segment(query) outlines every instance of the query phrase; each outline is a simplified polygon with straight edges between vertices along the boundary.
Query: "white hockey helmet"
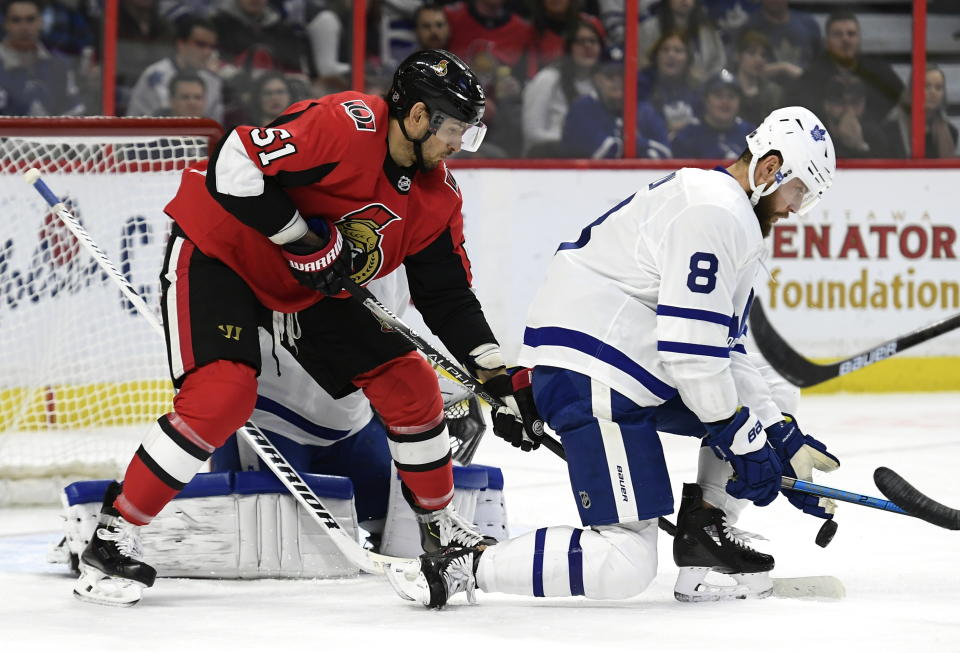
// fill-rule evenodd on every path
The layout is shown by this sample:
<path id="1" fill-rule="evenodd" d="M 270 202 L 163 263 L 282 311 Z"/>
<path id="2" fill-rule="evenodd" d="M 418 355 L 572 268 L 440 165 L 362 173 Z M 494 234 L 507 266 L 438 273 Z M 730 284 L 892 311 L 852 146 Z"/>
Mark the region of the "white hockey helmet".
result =
<path id="1" fill-rule="evenodd" d="M 807 213 L 816 204 L 831 185 L 836 167 L 835 149 L 830 136 L 820 120 L 808 109 L 796 105 L 775 110 L 766 117 L 758 128 L 745 138 L 752 156 L 748 174 L 751 191 L 751 203 L 755 206 L 761 197 L 775 192 L 780 185 L 796 177 L 804 183 L 807 189 L 797 213 L 801 215 Z M 771 151 L 778 151 L 784 161 L 773 182 L 759 186 L 755 185 L 754 174 L 758 161 Z"/>

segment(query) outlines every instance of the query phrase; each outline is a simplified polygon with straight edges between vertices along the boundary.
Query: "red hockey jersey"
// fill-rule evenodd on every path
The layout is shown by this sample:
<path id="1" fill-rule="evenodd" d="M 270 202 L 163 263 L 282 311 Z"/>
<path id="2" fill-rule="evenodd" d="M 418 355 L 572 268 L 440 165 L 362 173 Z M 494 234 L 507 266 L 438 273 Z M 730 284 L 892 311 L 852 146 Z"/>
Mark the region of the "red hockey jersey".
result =
<path id="1" fill-rule="evenodd" d="M 274 197 L 276 206 L 263 206 L 262 195 L 234 196 L 227 210 L 209 190 L 225 175 L 254 175 L 254 167 L 266 178 L 274 178 L 304 218 L 323 217 L 336 223 L 353 248 L 366 255 L 353 279 L 361 285 L 396 269 L 406 256 L 422 250 L 447 229 L 469 278 L 469 266 L 463 248 L 461 198 L 454 179 L 443 164 L 427 173 L 397 167 L 387 155 L 388 110 L 385 101 L 377 97 L 348 92 L 293 104 L 270 128 L 237 127 L 211 159 L 209 169 L 202 164 L 184 172 L 178 193 L 165 209 L 203 253 L 226 263 L 246 281 L 261 302 L 271 309 L 289 312 L 303 309 L 323 296 L 299 284 L 293 277 L 278 247 L 267 238 L 291 219 L 282 198 Z M 227 158 L 230 139 L 238 139 L 246 156 L 245 166 Z M 253 187 L 264 185 L 262 179 L 254 179 Z M 240 206 L 247 200 L 249 214 Z"/>
<path id="2" fill-rule="evenodd" d="M 444 163 L 426 173 L 397 166 L 387 153 L 388 108 L 384 99 L 351 91 L 296 103 L 266 128 L 239 126 L 224 138 L 207 163 L 184 171 L 178 193 L 165 209 L 202 252 L 227 264 L 245 280 L 262 304 L 275 311 L 296 312 L 322 299 L 323 295 L 296 282 L 277 244 L 270 241 L 299 215 L 306 219 L 320 217 L 336 223 L 354 252 L 354 281 L 363 284 L 387 274 L 406 262 L 412 297 L 432 329 L 447 343 L 442 331 L 449 331 L 451 351 L 495 341 L 472 292 L 469 262 L 464 251 L 460 191 Z"/>

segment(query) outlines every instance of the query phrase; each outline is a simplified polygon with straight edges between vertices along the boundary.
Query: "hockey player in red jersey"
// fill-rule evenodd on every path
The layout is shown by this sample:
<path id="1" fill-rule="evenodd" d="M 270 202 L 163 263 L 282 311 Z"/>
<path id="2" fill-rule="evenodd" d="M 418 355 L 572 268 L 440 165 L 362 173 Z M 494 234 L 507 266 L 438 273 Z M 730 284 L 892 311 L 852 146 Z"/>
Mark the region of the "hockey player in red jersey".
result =
<path id="1" fill-rule="evenodd" d="M 443 50 L 426 50 L 410 56 L 398 67 L 386 99 L 351 91 L 296 103 L 265 128 L 239 126 L 224 137 L 207 164 L 185 170 L 178 193 L 164 210 L 175 221 L 161 275 L 163 313 L 171 374 L 178 391 L 172 411 L 157 420 L 132 459 L 121 485 L 107 494 L 97 531 L 81 557 L 81 574 L 74 593 L 82 599 L 111 604 L 133 604 L 153 582 L 156 572 L 139 558 L 139 526 L 145 525 L 179 492 L 217 448 L 250 417 L 257 394 L 257 378 L 261 365 L 258 326 L 271 327 L 277 344 L 287 348 L 302 367 L 335 399 L 360 389 L 386 423 L 390 450 L 411 506 L 418 512 L 425 551 L 450 544 L 479 545 L 482 536 L 454 512 L 450 447 L 436 375 L 423 358 L 398 334 L 384 332 L 361 304 L 341 290 L 345 276 L 362 285 L 405 264 L 412 299 L 427 324 L 452 353 L 515 409 L 494 419 L 522 419 L 498 346 L 472 290 L 470 268 L 464 248 L 460 190 L 442 160 L 461 149 L 476 150 L 483 138 L 484 93 L 474 74 L 459 58 Z"/>

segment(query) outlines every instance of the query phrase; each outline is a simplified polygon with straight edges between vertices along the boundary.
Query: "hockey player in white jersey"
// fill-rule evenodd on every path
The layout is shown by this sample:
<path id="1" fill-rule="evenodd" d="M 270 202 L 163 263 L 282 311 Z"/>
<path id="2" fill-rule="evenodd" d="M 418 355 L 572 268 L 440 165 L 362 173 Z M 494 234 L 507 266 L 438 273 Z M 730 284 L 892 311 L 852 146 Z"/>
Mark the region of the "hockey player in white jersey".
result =
<path id="1" fill-rule="evenodd" d="M 682 602 L 766 596 L 772 592 L 773 557 L 751 549 L 734 523 L 744 503 L 766 506 L 776 498 L 782 474 L 810 480 L 812 468 L 832 472 L 840 463 L 822 443 L 805 434 L 773 399 L 768 385 L 750 362 L 742 342 L 764 251 L 763 239 L 778 220 L 809 211 L 831 186 L 836 159 L 831 138 L 815 115 L 799 106 L 774 110 L 748 138 L 744 154 L 729 167 L 710 170 L 683 168 L 649 184 L 586 227 L 576 241 L 561 243 L 529 311 L 520 362 L 532 368 L 532 391 L 536 406 L 565 447 L 573 495 L 585 528 L 547 527 L 489 547 L 455 547 L 421 557 L 419 571 L 409 570 L 406 579 L 427 606 L 442 606 L 454 592 L 475 590 L 536 596 L 583 596 L 599 599 L 627 598 L 643 591 L 657 574 L 657 517 L 672 514 L 674 504 L 658 430 L 702 437 L 697 484 L 684 485 L 673 552 L 680 571 L 674 594 Z M 834 506 L 819 499 L 790 495 L 791 503 L 817 517 L 831 518 Z M 513 444 L 536 447 L 538 436 L 526 430 L 513 432 Z M 731 575 L 736 585 L 715 585 L 704 580 L 710 570 Z M 494 421 L 494 432 L 511 437 Z"/>

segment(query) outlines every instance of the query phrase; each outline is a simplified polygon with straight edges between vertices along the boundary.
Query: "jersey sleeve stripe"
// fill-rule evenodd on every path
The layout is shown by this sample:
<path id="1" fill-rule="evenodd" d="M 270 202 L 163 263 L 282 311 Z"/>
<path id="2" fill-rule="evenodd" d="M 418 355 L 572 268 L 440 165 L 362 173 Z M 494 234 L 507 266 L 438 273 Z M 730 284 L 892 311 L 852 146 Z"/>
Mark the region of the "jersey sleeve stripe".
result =
<path id="1" fill-rule="evenodd" d="M 671 341 L 664 341 L 660 340 L 657 344 L 658 351 L 696 355 L 723 358 L 729 358 L 729 349 L 722 347 Z"/>
<path id="2" fill-rule="evenodd" d="M 635 379 L 654 395 L 664 400 L 672 399 L 678 391 L 656 377 L 620 350 L 588 334 L 561 327 L 541 327 L 537 328 L 527 327 L 524 333 L 524 345 L 531 347 L 548 346 L 566 347 L 583 353 L 616 368 Z"/>
<path id="3" fill-rule="evenodd" d="M 702 309 L 697 309 L 659 304 L 656 311 L 658 315 L 704 321 L 728 327 L 729 327 L 733 317 L 716 312 Z"/>
<path id="4" fill-rule="evenodd" d="M 747 353 L 745 346 L 742 344 L 738 344 L 733 347 L 732 351 L 742 354 L 746 355 Z"/>

